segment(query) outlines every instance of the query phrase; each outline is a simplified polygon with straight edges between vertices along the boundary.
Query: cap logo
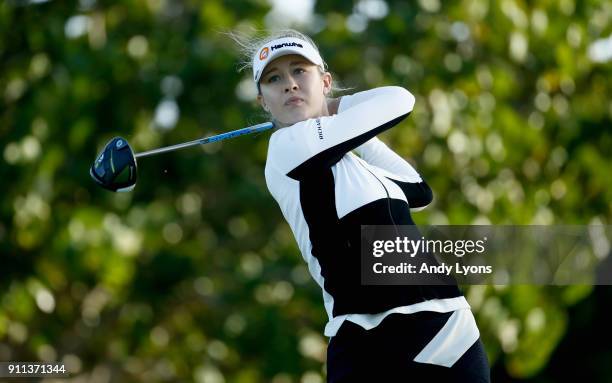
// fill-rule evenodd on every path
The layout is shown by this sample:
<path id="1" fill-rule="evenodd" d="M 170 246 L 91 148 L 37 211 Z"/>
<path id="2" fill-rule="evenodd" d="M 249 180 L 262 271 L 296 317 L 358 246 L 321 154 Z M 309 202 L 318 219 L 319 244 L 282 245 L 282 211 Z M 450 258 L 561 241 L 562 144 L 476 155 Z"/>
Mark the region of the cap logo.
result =
<path id="1" fill-rule="evenodd" d="M 268 56 L 269 52 L 269 48 L 268 47 L 264 47 L 260 52 L 259 57 L 260 60 L 265 60 Z"/>
<path id="2" fill-rule="evenodd" d="M 283 43 L 275 45 L 272 46 L 271 49 L 273 52 L 275 49 L 279 49 L 285 47 L 296 47 L 303 48 L 303 45 L 295 42 L 290 42 L 292 43 Z"/>

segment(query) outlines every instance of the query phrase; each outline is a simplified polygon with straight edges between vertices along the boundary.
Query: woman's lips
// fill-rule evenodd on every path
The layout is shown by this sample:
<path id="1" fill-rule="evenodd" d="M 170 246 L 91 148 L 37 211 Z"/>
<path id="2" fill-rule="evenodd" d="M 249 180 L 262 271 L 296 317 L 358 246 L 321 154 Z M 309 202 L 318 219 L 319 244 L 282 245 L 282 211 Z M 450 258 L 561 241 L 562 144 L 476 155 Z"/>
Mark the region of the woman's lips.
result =
<path id="1" fill-rule="evenodd" d="M 285 102 L 285 105 L 299 105 L 305 101 L 301 98 L 297 97 L 293 97 L 291 98 Z"/>

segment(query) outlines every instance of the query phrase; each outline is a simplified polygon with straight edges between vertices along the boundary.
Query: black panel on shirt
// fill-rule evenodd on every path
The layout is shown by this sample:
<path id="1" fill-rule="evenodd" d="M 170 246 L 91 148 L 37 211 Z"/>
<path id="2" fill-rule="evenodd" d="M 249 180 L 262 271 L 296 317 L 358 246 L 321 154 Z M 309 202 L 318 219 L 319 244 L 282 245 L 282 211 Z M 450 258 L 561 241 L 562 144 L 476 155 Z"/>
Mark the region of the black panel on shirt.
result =
<path id="1" fill-rule="evenodd" d="M 309 235 L 312 246 L 311 253 L 319 262 L 324 280 L 324 288 L 334 299 L 332 316 L 354 313 L 379 313 L 395 307 L 404 306 L 430 299 L 459 297 L 461 293 L 456 286 L 383 286 L 361 285 L 361 262 L 360 258 L 361 234 L 361 225 L 414 225 L 406 202 L 402 200 L 384 198 L 367 204 L 339 219 L 337 215 L 333 173 L 330 169 L 307 177 L 300 181 L 300 200 L 304 216 L 309 228 Z"/>
<path id="2" fill-rule="evenodd" d="M 392 178 L 386 177 L 388 179 L 392 181 L 398 185 L 402 190 L 406 197 L 410 208 L 416 208 L 426 206 L 433 201 L 433 193 L 431 189 L 428 184 L 424 181 L 416 183 L 407 182 L 396 180 Z"/>

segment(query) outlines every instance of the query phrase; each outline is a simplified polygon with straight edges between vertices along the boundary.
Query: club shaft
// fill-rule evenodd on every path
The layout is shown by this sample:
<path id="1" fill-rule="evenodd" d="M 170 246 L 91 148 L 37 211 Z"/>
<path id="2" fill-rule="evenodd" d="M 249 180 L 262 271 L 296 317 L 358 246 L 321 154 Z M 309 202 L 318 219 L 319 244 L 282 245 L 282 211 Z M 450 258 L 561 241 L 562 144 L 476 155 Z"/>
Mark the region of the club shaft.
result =
<path id="1" fill-rule="evenodd" d="M 272 122 L 263 123 L 236 130 L 213 136 L 203 138 L 179 144 L 174 145 L 134 154 L 134 158 L 139 158 L 153 155 L 177 150 L 189 147 L 206 144 L 211 142 L 215 142 L 247 134 L 250 134 L 264 131 L 270 129 L 274 126 Z"/>

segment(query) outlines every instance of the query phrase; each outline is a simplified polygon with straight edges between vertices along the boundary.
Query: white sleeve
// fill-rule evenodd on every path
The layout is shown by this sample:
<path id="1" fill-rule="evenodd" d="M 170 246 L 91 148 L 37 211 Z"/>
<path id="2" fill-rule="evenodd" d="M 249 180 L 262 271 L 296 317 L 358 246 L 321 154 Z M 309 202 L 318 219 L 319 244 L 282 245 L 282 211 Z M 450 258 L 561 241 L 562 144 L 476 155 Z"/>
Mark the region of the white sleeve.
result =
<path id="1" fill-rule="evenodd" d="M 413 95 L 404 88 L 393 86 L 374 89 L 343 97 L 339 106 L 339 114 L 306 120 L 279 130 L 272 135 L 269 146 L 268 159 L 275 168 L 292 178 L 299 179 L 323 168 L 332 166 L 341 159 L 344 154 L 364 143 L 378 134 L 394 126 L 402 120 L 412 111 L 415 100 Z"/>
<path id="2" fill-rule="evenodd" d="M 402 181 L 413 182 L 421 182 L 422 180 L 418 173 L 411 164 L 386 145 L 386 144 L 376 137 L 375 137 L 355 149 L 355 151 L 362 159 L 368 163 L 400 176 Z"/>
<path id="3" fill-rule="evenodd" d="M 413 212 L 421 210 L 425 207 L 430 204 L 433 199 L 433 193 L 428 184 L 424 181 L 416 170 L 404 159 L 392 150 L 383 142 L 375 137 L 355 149 L 355 152 L 367 163 L 373 165 L 386 171 L 386 177 L 395 182 L 403 191 Z"/>
<path id="4" fill-rule="evenodd" d="M 380 87 L 369 90 L 355 93 L 351 95 L 345 95 L 340 98 L 340 102 L 338 108 L 338 114 L 343 112 L 355 106 L 387 92 L 390 87 Z"/>

